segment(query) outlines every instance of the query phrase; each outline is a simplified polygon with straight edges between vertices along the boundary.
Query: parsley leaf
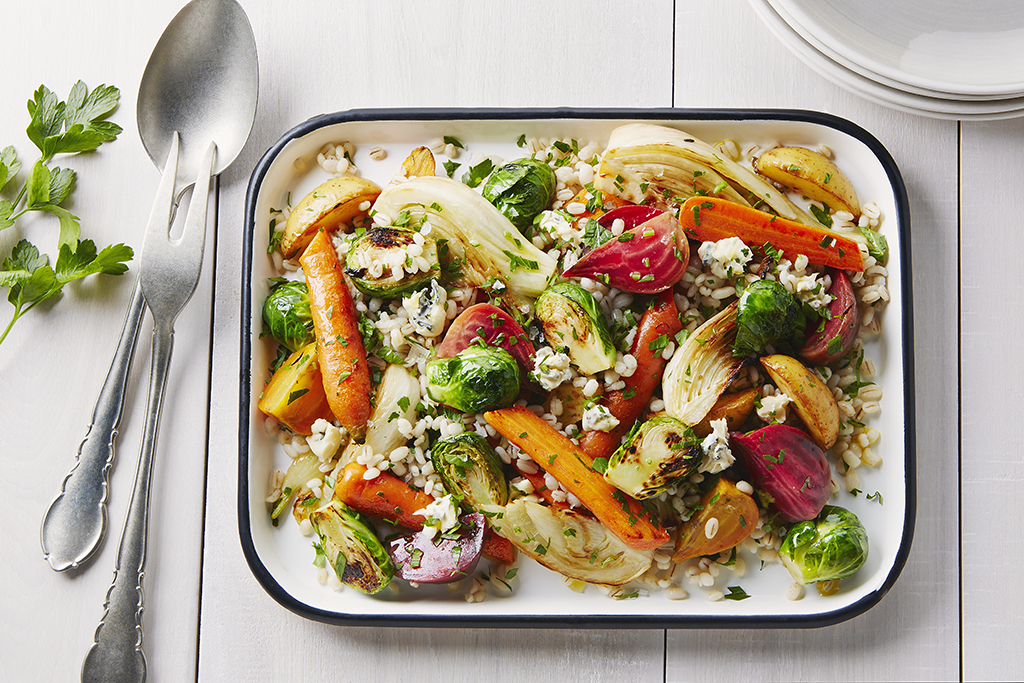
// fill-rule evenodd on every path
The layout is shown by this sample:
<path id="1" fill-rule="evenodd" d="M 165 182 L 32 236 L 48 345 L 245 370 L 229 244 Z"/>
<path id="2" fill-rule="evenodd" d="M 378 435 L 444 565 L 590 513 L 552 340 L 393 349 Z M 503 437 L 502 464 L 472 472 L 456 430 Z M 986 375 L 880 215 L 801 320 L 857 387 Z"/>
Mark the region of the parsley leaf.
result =
<path id="1" fill-rule="evenodd" d="M 585 221 L 584 232 L 582 238 L 582 244 L 585 249 L 589 251 L 597 248 L 609 240 L 613 238 L 613 233 L 607 228 L 603 226 L 596 220 L 590 218 Z"/>
<path id="2" fill-rule="evenodd" d="M 57 96 L 42 84 L 27 105 L 31 120 L 26 132 L 29 138 L 41 152 L 44 162 L 61 153 L 74 153 L 95 150 L 103 143 L 114 140 L 121 131 L 121 127 L 105 120 L 118 106 L 119 92 L 116 87 L 101 85 L 90 92 L 82 81 L 78 81 L 72 88 L 66 103 L 58 100 Z"/>

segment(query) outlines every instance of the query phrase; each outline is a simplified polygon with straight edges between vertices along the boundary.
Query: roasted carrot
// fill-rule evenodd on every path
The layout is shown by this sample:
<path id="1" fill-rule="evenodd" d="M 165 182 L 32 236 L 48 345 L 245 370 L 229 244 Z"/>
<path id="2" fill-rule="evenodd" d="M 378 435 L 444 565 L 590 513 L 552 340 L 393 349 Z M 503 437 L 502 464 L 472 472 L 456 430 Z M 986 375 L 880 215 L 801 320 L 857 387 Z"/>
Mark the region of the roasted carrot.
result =
<path id="1" fill-rule="evenodd" d="M 620 444 L 623 437 L 630 429 L 643 412 L 660 381 L 667 361 L 661 355 L 664 348 L 682 328 L 677 309 L 670 289 L 662 294 L 642 315 L 630 353 L 637 361 L 637 368 L 631 376 L 621 378 L 625 385 L 624 389 L 605 392 L 604 403 L 611 414 L 619 420 L 618 426 L 607 432 L 594 430 L 584 432 L 579 439 L 580 447 L 593 459 L 608 458 Z"/>
<path id="2" fill-rule="evenodd" d="M 489 526 L 485 529 L 482 544 L 481 553 L 488 558 L 499 562 L 503 564 L 512 564 L 516 558 L 516 547 L 507 539 L 499 535 Z"/>
<path id="3" fill-rule="evenodd" d="M 645 509 L 641 504 L 609 484 L 593 466 L 590 457 L 566 436 L 556 430 L 539 416 L 521 405 L 485 413 L 485 418 L 503 436 L 520 448 L 560 482 L 565 489 L 575 495 L 594 516 L 629 547 L 640 550 L 650 550 L 660 547 L 670 536 L 659 524 L 654 514 Z"/>
<path id="4" fill-rule="evenodd" d="M 425 508 L 435 501 L 430 495 L 416 489 L 392 474 L 385 472 L 370 480 L 364 478 L 367 468 L 353 460 L 345 466 L 335 485 L 335 496 L 341 501 L 362 513 L 381 518 L 413 530 L 422 530 L 425 517 L 414 513 Z"/>
<path id="5" fill-rule="evenodd" d="M 300 258 L 308 286 L 310 305 L 317 342 L 317 351 L 324 387 L 330 407 L 338 421 L 359 440 L 364 435 L 371 410 L 370 396 L 371 392 L 370 375 L 366 352 L 358 326 L 358 316 L 336 252 L 327 231 L 319 230 Z"/>
<path id="6" fill-rule="evenodd" d="M 793 260 L 799 254 L 806 255 L 810 263 L 830 266 L 850 271 L 864 271 L 863 261 L 858 243 L 850 238 L 831 231 L 782 218 L 759 210 L 718 198 L 698 196 L 685 201 L 680 213 L 680 221 L 687 236 L 697 241 L 716 241 L 730 237 L 738 237 L 751 248 L 760 249 L 767 243 Z"/>

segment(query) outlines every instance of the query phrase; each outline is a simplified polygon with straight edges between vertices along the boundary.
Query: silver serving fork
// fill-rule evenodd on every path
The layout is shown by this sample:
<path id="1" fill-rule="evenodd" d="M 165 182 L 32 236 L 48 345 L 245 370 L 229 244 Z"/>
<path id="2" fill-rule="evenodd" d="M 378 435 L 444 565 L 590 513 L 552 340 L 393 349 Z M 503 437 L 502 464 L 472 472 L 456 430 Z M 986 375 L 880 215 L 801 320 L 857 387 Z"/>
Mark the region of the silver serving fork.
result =
<path id="1" fill-rule="evenodd" d="M 146 419 L 136 479 L 119 546 L 113 582 L 106 595 L 105 614 L 96 631 L 94 642 L 83 663 L 82 682 L 140 683 L 146 679 L 146 663 L 142 648 L 143 577 L 146 554 L 149 505 L 153 458 L 156 447 L 162 405 L 172 350 L 174 321 L 194 292 L 202 270 L 208 195 L 216 145 L 211 142 L 197 178 L 180 238 L 172 240 L 169 236 L 174 200 L 173 193 L 179 146 L 178 136 L 175 132 L 144 238 L 140 266 L 140 286 L 154 321 L 150 383 Z"/>

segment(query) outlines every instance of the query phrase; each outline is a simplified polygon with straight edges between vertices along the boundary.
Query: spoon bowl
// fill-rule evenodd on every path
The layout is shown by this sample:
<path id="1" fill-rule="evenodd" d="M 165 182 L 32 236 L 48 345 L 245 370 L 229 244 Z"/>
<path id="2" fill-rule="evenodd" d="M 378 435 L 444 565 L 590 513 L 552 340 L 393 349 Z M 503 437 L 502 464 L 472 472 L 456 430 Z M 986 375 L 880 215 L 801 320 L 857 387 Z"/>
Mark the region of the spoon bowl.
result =
<path id="1" fill-rule="evenodd" d="M 255 116 L 258 87 L 258 69 L 256 47 L 251 27 L 242 8 L 232 0 L 194 0 L 177 14 L 162 34 L 143 73 L 137 101 L 137 121 L 142 142 L 152 162 L 160 168 L 167 158 L 173 133 L 177 132 L 180 139 L 179 159 L 175 182 L 175 202 L 193 184 L 210 141 L 217 143 L 215 176 L 223 171 L 235 160 L 247 141 Z"/>

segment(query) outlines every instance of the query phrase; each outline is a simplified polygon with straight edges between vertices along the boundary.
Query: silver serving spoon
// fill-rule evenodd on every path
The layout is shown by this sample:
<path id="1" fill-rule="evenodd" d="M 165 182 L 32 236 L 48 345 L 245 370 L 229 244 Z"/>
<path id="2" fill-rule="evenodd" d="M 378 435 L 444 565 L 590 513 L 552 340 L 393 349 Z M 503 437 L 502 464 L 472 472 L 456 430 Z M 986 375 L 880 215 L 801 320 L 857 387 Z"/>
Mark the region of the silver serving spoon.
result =
<path id="1" fill-rule="evenodd" d="M 254 35 L 245 13 L 235 0 L 193 0 L 176 15 L 159 39 L 143 74 L 138 95 L 137 117 L 140 136 L 150 158 L 162 169 L 176 130 L 180 142 L 170 221 L 178 200 L 194 184 L 210 141 L 217 143 L 215 175 L 227 168 L 241 151 L 253 126 L 258 89 L 258 66 Z M 56 572 L 78 567 L 96 552 L 106 532 L 108 476 L 114 455 L 114 443 L 123 407 L 127 380 L 144 308 L 144 296 L 137 280 L 115 354 L 94 410 L 92 424 L 80 447 L 76 463 L 62 484 L 62 491 L 48 509 L 42 521 L 41 542 L 45 558 Z"/>

